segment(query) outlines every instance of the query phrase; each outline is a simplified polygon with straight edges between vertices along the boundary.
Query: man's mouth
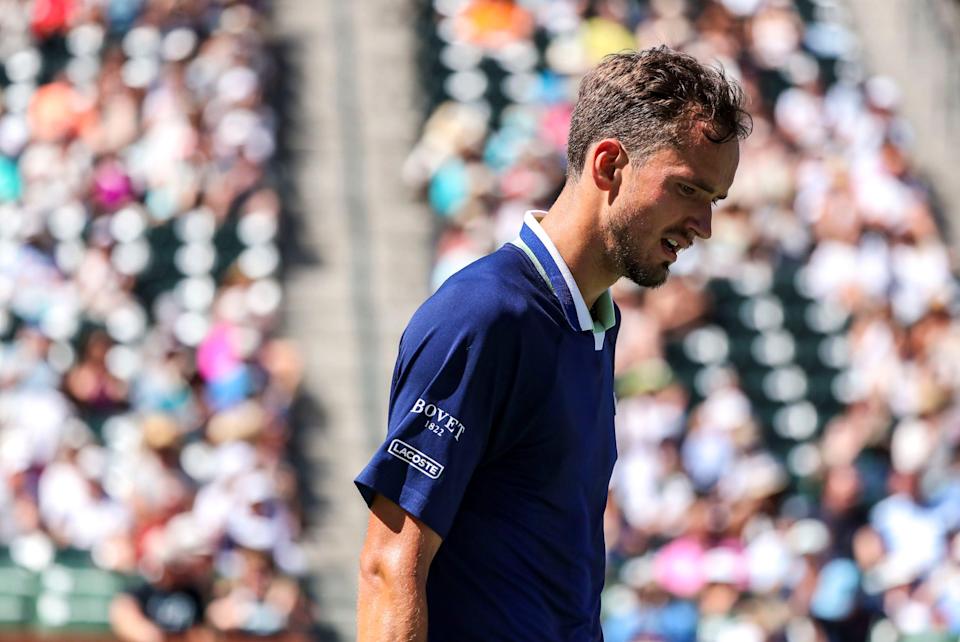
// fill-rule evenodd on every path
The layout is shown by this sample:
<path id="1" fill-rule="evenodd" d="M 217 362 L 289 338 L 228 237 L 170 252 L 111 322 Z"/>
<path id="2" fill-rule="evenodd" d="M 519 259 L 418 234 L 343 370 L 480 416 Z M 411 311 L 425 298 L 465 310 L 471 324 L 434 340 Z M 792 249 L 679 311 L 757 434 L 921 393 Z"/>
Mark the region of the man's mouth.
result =
<path id="1" fill-rule="evenodd" d="M 676 260 L 678 253 L 683 247 L 675 240 L 668 238 L 663 238 L 661 241 L 661 246 L 668 258 L 672 261 Z"/>

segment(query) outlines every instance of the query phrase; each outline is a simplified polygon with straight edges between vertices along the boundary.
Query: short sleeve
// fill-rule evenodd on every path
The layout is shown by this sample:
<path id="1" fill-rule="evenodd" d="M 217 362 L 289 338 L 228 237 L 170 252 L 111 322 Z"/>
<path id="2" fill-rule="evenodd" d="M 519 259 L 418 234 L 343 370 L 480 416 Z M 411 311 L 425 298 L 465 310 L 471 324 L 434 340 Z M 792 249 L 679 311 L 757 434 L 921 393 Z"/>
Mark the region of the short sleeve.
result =
<path id="1" fill-rule="evenodd" d="M 485 453 L 490 435 L 503 406 L 511 372 L 510 324 L 494 311 L 478 309 L 461 299 L 450 309 L 451 298 L 434 296 L 417 313 L 402 337 L 391 389 L 387 437 L 354 482 L 369 506 L 377 492 L 390 499 L 445 538 L 454 519 L 468 484 Z"/>

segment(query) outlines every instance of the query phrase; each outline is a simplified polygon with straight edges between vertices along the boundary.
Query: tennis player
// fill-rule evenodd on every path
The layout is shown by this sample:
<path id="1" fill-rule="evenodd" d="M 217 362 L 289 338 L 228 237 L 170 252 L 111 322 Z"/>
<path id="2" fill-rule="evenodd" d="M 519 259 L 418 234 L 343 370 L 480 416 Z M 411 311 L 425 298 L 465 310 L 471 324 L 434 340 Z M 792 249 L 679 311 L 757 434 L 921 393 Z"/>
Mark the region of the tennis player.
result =
<path id="1" fill-rule="evenodd" d="M 402 337 L 392 383 L 387 437 L 355 482 L 372 511 L 360 561 L 358 627 L 360 642 L 581 642 L 602 640 L 599 605 L 606 563 L 602 519 L 615 458 L 613 362 L 620 315 L 607 289 L 622 276 L 648 288 L 662 284 L 679 252 L 711 234 L 712 207 L 731 187 L 739 159 L 739 142 L 750 131 L 741 89 L 720 70 L 701 65 L 692 57 L 664 48 L 608 56 L 582 80 L 569 134 L 567 181 L 549 212 L 529 211 L 516 239 L 452 276 L 414 315 Z"/>

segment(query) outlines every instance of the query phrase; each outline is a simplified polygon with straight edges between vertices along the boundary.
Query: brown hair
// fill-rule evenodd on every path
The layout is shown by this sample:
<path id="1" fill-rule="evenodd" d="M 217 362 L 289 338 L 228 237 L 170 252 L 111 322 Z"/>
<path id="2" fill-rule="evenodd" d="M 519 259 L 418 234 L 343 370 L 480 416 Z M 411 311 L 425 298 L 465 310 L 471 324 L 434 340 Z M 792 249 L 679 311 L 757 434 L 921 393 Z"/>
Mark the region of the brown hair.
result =
<path id="1" fill-rule="evenodd" d="M 570 127 L 567 152 L 568 176 L 578 177 L 583 167 L 587 150 L 591 144 L 605 138 L 616 138 L 634 156 L 632 160 L 642 160 L 652 153 L 668 146 L 682 147 L 693 128 L 702 123 L 704 135 L 715 144 L 745 138 L 751 131 L 752 121 L 744 106 L 744 94 L 739 85 L 725 74 L 722 68 L 705 66 L 691 56 L 661 46 L 637 52 L 628 52 L 608 55 L 582 79 Z"/>

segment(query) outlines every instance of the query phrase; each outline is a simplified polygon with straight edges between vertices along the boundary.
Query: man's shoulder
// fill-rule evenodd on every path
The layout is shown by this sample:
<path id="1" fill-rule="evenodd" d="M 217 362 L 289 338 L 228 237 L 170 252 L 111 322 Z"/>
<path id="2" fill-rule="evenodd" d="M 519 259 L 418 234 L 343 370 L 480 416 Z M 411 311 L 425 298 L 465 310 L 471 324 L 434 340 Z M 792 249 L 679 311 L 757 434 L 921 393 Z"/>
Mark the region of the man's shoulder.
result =
<path id="1" fill-rule="evenodd" d="M 424 330 L 441 324 L 461 331 L 496 332 L 513 332 L 520 328 L 529 318 L 531 295 L 529 276 L 521 254 L 509 245 L 474 262 L 450 277 L 443 285 L 420 306 L 407 329 Z"/>
<path id="2" fill-rule="evenodd" d="M 450 277 L 423 305 L 455 306 L 461 315 L 483 321 L 514 318 L 519 321 L 529 304 L 531 289 L 522 254 L 511 246 L 507 245 L 467 266 Z"/>

